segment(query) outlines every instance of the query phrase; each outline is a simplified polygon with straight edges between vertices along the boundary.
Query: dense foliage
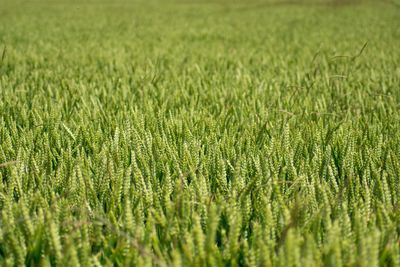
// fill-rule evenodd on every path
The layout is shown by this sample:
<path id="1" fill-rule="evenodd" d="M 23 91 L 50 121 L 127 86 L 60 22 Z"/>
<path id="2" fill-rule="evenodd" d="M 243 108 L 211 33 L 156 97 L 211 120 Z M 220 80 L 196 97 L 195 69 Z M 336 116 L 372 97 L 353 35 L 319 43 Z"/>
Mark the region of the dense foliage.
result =
<path id="1" fill-rule="evenodd" d="M 389 1 L 380 3 L 329 1 L 286 3 L 279 1 L 153 1 L 90 1 L 83 3 L 71 0 L 11 1 L 0 0 L 0 265 L 5 266 L 303 266 L 400 266 L 400 8 Z"/>

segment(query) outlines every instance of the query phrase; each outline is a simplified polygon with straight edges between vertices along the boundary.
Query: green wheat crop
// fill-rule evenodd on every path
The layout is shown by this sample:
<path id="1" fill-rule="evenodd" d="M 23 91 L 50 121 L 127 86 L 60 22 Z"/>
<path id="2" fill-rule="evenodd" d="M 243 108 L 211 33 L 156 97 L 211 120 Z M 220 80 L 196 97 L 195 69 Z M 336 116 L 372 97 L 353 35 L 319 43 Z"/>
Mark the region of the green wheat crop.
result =
<path id="1" fill-rule="evenodd" d="M 394 1 L 306 0 L 302 1 L 262 0 L 236 1 L 220 0 L 118 0 L 114 1 L 34 0 L 0 0 L 0 266 L 358 266 L 400 266 L 400 6 Z"/>

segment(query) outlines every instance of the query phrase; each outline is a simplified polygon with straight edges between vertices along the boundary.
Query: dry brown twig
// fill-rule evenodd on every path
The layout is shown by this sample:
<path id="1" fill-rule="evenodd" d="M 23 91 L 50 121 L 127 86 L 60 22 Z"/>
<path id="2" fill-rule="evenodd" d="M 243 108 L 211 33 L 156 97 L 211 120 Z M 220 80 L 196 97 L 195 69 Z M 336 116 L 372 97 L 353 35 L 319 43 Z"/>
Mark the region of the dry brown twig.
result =
<path id="1" fill-rule="evenodd" d="M 15 161 L 11 161 L 5 162 L 0 164 L 0 168 L 6 167 L 11 165 L 15 165 L 18 161 L 14 160 Z"/>

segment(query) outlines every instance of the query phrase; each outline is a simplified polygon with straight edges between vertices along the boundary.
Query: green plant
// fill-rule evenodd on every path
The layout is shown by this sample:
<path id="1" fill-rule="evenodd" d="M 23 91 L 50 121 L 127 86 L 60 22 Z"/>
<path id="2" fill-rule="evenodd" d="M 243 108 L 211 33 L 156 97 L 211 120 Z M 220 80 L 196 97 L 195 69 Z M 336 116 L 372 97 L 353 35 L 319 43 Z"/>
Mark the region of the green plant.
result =
<path id="1" fill-rule="evenodd" d="M 249 2 L 153 1 L 80 2 L 69 0 L 26 2 L 0 0 L 0 43 L 6 45 L 0 65 L 0 266 L 340 266 L 400 266 L 400 197 L 400 118 L 399 107 L 400 63 L 398 12 L 388 5 L 377 3 L 342 6 L 289 4 L 273 5 L 254 0 Z"/>

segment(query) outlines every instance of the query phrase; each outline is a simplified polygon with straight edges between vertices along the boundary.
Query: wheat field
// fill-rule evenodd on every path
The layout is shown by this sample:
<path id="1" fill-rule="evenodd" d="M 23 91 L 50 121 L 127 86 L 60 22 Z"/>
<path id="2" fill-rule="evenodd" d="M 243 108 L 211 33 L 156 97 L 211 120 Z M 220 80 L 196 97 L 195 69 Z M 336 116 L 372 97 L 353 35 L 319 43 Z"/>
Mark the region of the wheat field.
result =
<path id="1" fill-rule="evenodd" d="M 118 0 L 114 1 L 34 0 L 0 0 L 0 266 L 372 266 L 400 266 L 400 6 L 397 1 L 263 0 L 234 1 L 222 0 Z"/>

